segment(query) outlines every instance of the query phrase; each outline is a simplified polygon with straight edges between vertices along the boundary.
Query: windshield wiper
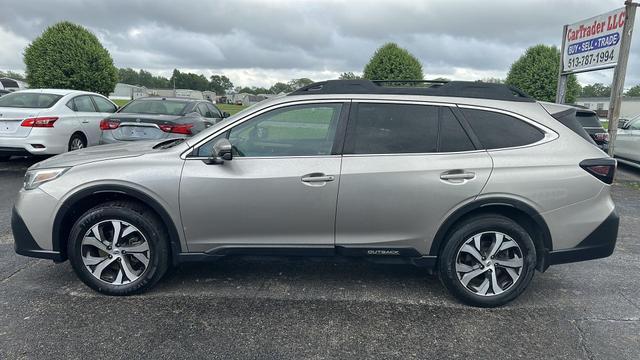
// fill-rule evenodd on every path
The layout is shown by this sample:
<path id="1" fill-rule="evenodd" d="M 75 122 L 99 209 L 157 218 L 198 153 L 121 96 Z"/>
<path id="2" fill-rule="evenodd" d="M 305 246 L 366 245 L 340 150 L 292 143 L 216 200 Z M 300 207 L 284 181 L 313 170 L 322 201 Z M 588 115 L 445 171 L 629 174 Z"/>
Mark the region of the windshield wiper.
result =
<path id="1" fill-rule="evenodd" d="M 177 139 L 172 139 L 164 141 L 153 146 L 153 149 L 167 149 L 177 145 L 185 141 L 185 139 L 183 138 L 175 138 Z"/>

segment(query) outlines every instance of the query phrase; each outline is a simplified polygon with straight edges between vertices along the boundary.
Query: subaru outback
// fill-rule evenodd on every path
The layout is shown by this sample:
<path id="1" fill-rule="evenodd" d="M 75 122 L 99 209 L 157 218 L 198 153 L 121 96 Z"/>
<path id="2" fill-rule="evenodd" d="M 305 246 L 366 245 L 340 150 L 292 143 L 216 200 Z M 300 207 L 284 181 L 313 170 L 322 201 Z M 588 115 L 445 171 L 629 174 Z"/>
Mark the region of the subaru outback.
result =
<path id="1" fill-rule="evenodd" d="M 80 279 L 94 290 L 111 295 L 125 295 L 142 292 L 159 282 L 169 267 L 182 262 L 212 260 L 239 255 L 332 256 L 412 264 L 437 272 L 446 288 L 458 299 L 474 306 L 493 307 L 512 301 L 528 287 L 536 269 L 543 272 L 551 265 L 607 257 L 614 251 L 619 222 L 610 193 L 616 161 L 556 119 L 576 108 L 535 101 L 517 89 L 503 85 L 456 81 L 425 86 L 390 86 L 365 80 L 315 82 L 286 96 L 262 102 L 216 124 L 191 138 L 109 145 L 62 154 L 29 167 L 11 218 L 16 253 L 61 262 L 69 260 Z"/>

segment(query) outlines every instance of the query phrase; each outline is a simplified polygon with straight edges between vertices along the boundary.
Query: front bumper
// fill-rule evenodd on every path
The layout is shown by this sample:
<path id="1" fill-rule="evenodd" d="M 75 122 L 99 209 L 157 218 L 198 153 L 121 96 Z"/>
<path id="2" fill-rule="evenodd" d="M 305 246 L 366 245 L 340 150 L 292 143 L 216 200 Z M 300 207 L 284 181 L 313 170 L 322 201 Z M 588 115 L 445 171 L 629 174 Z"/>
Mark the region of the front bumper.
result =
<path id="1" fill-rule="evenodd" d="M 11 225 L 14 241 L 15 252 L 20 255 L 38 258 L 49 259 L 58 262 L 64 261 L 65 260 L 63 256 L 59 251 L 45 250 L 40 247 L 35 240 L 23 220 L 14 208 L 12 212 Z"/>
<path id="2" fill-rule="evenodd" d="M 598 227 L 574 248 L 553 251 L 549 251 L 545 257 L 544 269 L 551 265 L 576 262 L 601 258 L 608 257 L 613 253 L 617 239 L 619 223 L 619 217 L 615 210 L 598 226 Z"/>

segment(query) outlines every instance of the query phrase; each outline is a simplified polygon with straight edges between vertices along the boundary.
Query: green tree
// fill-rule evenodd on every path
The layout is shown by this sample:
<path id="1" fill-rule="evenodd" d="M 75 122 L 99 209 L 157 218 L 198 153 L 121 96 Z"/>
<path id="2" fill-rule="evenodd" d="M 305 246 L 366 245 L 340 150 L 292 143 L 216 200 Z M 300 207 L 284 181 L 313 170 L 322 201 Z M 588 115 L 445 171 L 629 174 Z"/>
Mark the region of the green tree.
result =
<path id="1" fill-rule="evenodd" d="M 627 96 L 633 97 L 637 97 L 640 96 L 640 85 L 636 85 L 632 87 L 624 94 Z"/>
<path id="2" fill-rule="evenodd" d="M 338 79 L 341 80 L 355 80 L 362 79 L 362 75 L 358 75 L 352 72 L 344 72 L 340 74 Z"/>
<path id="3" fill-rule="evenodd" d="M 282 82 L 276 82 L 275 84 L 271 86 L 270 91 L 270 93 L 274 94 L 285 93 L 289 93 L 293 91 L 293 90 L 289 84 L 286 84 Z"/>
<path id="4" fill-rule="evenodd" d="M 290 85 L 291 91 L 294 91 L 303 87 L 311 84 L 315 82 L 314 81 L 310 79 L 306 78 L 301 78 L 297 79 L 293 79 L 288 82 L 289 87 Z"/>
<path id="5" fill-rule="evenodd" d="M 225 95 L 227 91 L 233 89 L 234 87 L 233 83 L 224 75 L 212 75 L 210 78 L 210 89 L 218 95 Z"/>
<path id="6" fill-rule="evenodd" d="M 65 21 L 53 25 L 48 28 L 25 49 L 24 56 L 24 61 L 26 68 L 26 78 L 31 88 L 61 88 L 91 91 L 107 95 L 114 89 L 118 76 L 117 70 L 109 53 L 101 44 L 96 36 L 81 26 Z"/>
<path id="7" fill-rule="evenodd" d="M 387 43 L 378 49 L 374 54 L 369 62 L 364 69 L 363 78 L 371 80 L 422 80 L 424 77 L 420 61 L 405 49 L 401 48 L 396 43 Z"/>
<path id="8" fill-rule="evenodd" d="M 555 101 L 558 73 L 559 69 L 560 53 L 558 49 L 554 46 L 548 46 L 540 44 L 529 48 L 526 51 L 521 57 L 512 64 L 505 83 L 519 88 L 531 96 L 542 101 Z M 580 94 L 580 86 L 577 81 L 575 75 L 569 75 L 565 100 L 568 104 L 574 102 L 576 97 Z"/>
<path id="9" fill-rule="evenodd" d="M 611 93 L 611 86 L 606 86 L 601 83 L 595 83 L 593 84 L 584 86 L 582 89 L 581 96 L 586 97 L 609 97 Z"/>

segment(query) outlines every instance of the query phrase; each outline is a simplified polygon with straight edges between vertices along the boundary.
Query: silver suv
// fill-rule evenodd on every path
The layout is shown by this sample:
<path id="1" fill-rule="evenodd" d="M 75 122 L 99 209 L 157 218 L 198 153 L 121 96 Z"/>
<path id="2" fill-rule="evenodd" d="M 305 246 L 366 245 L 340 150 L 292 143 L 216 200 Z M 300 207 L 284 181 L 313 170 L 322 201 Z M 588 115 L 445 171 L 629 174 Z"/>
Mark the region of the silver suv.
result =
<path id="1" fill-rule="evenodd" d="M 17 254 L 61 261 L 69 259 L 79 277 L 94 290 L 111 295 L 137 294 L 158 282 L 170 266 L 187 261 L 215 260 L 230 255 L 284 255 L 360 257 L 371 261 L 409 263 L 437 271 L 448 290 L 464 303 L 486 307 L 499 306 L 517 297 L 530 283 L 536 269 L 544 272 L 550 265 L 606 257 L 614 251 L 619 222 L 610 193 L 616 162 L 557 119 L 575 115 L 575 108 L 535 101 L 515 89 L 503 85 L 463 82 L 453 82 L 426 87 L 394 87 L 363 81 L 326 81 L 308 86 L 289 95 L 257 104 L 188 139 L 108 145 L 64 154 L 36 164 L 28 170 L 13 213 L 12 224 Z"/>

